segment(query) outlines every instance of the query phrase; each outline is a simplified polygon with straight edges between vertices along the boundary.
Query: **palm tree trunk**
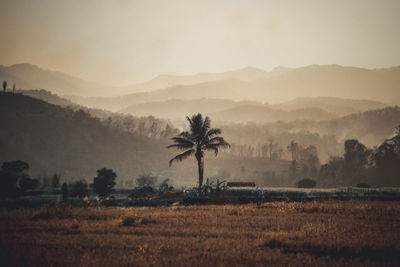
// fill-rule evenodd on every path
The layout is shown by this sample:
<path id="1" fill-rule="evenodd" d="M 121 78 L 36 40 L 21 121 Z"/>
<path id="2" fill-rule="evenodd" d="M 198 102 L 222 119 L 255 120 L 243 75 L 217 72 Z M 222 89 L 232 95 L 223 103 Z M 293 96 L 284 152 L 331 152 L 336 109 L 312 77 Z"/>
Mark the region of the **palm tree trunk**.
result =
<path id="1" fill-rule="evenodd" d="M 199 190 L 201 193 L 201 189 L 203 182 L 204 166 L 204 162 L 203 157 L 199 156 L 197 157 L 196 157 L 198 162 L 198 166 L 199 180 Z"/>

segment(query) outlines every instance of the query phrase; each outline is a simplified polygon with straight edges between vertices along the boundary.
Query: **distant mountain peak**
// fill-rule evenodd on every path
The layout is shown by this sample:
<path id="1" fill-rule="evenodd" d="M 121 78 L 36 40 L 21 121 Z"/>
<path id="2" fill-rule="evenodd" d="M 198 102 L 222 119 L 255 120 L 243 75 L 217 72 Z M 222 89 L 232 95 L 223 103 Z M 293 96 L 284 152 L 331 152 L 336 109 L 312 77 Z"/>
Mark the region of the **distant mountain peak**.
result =
<path id="1" fill-rule="evenodd" d="M 7 66 L 4 67 L 15 70 L 19 70 L 23 71 L 30 70 L 43 70 L 42 68 L 36 65 L 29 63 L 16 63 L 18 64 L 14 64 L 7 67 Z"/>
<path id="2" fill-rule="evenodd" d="M 243 68 L 240 70 L 247 71 L 254 71 L 261 72 L 259 71 L 264 72 L 266 71 L 264 70 L 263 69 L 251 66 L 247 66 Z"/>

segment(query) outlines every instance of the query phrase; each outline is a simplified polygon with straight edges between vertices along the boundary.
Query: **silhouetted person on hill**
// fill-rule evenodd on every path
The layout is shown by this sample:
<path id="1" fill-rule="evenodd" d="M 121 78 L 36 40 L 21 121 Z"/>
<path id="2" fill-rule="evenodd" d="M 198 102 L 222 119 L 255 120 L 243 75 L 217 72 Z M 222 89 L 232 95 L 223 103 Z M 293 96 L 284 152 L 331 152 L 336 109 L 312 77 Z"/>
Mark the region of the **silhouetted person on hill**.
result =
<path id="1" fill-rule="evenodd" d="M 7 85 L 7 81 L 5 79 L 2 84 L 3 88 L 3 92 L 6 92 Z"/>

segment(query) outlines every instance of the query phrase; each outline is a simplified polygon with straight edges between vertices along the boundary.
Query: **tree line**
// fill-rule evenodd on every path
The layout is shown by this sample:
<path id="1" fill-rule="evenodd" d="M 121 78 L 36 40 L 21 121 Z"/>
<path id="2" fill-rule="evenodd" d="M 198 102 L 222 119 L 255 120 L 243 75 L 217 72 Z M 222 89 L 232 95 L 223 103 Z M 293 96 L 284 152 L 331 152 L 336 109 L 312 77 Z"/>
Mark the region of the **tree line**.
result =
<path id="1" fill-rule="evenodd" d="M 30 167 L 28 163 L 20 160 L 2 162 L 0 173 L 0 197 L 15 197 L 24 195 L 40 188 L 44 189 L 50 186 L 54 189 L 60 188 L 60 175 L 54 174 L 51 179 L 51 184 L 47 184 L 49 180 L 45 177 L 41 182 L 39 179 L 31 178 L 28 172 Z M 93 178 L 93 183 L 88 186 L 86 182 L 82 180 L 68 184 L 65 181 L 61 186 L 61 190 L 63 194 L 63 199 L 66 200 L 68 196 L 79 197 L 89 196 L 89 187 L 98 195 L 100 199 L 106 199 L 111 193 L 116 183 L 114 182 L 118 175 L 111 169 L 103 168 L 98 170 L 97 171 L 97 176 Z"/>
<path id="2" fill-rule="evenodd" d="M 326 186 L 353 185 L 357 183 L 391 186 L 399 186 L 400 182 L 400 125 L 396 127 L 394 136 L 386 140 L 380 145 L 373 148 L 369 148 L 355 139 L 347 140 L 344 145 L 345 149 L 345 154 L 341 157 L 333 157 L 325 164 L 321 166 L 319 177 L 321 184 Z"/>

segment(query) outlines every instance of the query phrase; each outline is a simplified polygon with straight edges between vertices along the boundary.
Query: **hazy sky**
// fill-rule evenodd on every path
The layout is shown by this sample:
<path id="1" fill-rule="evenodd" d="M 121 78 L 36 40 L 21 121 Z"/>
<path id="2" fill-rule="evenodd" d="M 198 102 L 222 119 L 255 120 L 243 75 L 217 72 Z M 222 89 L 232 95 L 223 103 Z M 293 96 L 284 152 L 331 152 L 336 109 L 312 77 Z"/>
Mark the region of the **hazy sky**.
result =
<path id="1" fill-rule="evenodd" d="M 400 65 L 400 0 L 379 0 L 373 1 L 363 0 L 301 1 L 215 0 L 150 1 L 108 0 L 0 0 L 0 64 L 7 65 L 24 62 L 29 62 L 45 68 L 58 70 L 90 80 L 111 84 L 125 84 L 153 77 L 159 73 L 189 74 L 202 71 L 215 72 L 230 70 L 251 65 L 268 70 L 279 65 L 293 67 L 315 64 L 337 64 L 370 68 Z"/>

